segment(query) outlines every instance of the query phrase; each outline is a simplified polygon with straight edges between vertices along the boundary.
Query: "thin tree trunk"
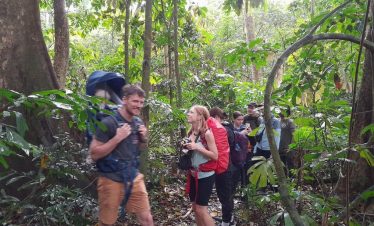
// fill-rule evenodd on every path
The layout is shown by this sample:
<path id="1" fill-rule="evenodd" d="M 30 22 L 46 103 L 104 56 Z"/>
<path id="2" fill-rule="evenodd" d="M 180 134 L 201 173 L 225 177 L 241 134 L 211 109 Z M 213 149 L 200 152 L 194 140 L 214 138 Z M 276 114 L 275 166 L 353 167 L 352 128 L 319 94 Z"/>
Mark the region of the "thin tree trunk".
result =
<path id="1" fill-rule="evenodd" d="M 126 16 L 125 14 L 124 34 L 124 58 L 125 65 L 124 63 L 125 75 L 126 81 L 128 82 L 130 74 L 129 76 L 129 26 L 130 14 L 130 10 L 131 0 L 126 0 L 125 12 Z"/>
<path id="2" fill-rule="evenodd" d="M 311 18 L 312 20 L 315 14 L 315 0 L 311 0 L 310 3 L 310 10 L 311 14 Z"/>
<path id="3" fill-rule="evenodd" d="M 173 0 L 174 7 L 173 11 L 174 23 L 174 59 L 175 73 L 177 92 L 177 107 L 181 107 L 182 103 L 182 98 L 181 81 L 179 71 L 179 66 L 178 39 L 178 0 Z"/>
<path id="4" fill-rule="evenodd" d="M 168 57 L 168 65 L 169 73 L 168 71 L 169 85 L 169 95 L 170 105 L 173 105 L 174 101 L 174 89 L 173 85 L 174 83 L 173 62 L 172 58 L 171 43 L 171 35 L 170 35 L 168 47 L 168 53 L 167 51 Z"/>
<path id="5" fill-rule="evenodd" d="M 150 88 L 150 80 L 151 58 L 152 36 L 152 0 L 146 0 L 145 13 L 145 21 L 144 44 L 144 58 L 142 68 L 143 72 L 142 81 L 142 87 L 146 94 L 146 98 L 150 97 L 149 96 Z M 147 168 L 147 160 L 149 155 L 148 150 L 144 150 L 141 155 L 141 170 L 146 176 Z M 146 106 L 143 110 L 143 119 L 147 127 L 149 126 L 149 106 Z"/>
<path id="6" fill-rule="evenodd" d="M 54 69 L 61 88 L 65 87 L 67 71 L 68 71 L 69 57 L 69 29 L 67 15 L 66 16 L 65 0 L 54 0 L 53 4 L 54 8 L 54 16 L 55 38 L 55 43 L 54 48 L 55 52 L 54 61 Z"/>
<path id="7" fill-rule="evenodd" d="M 252 15 L 251 14 L 249 3 L 249 1 L 247 0 L 245 2 L 244 13 L 243 17 L 244 17 L 246 41 L 247 44 L 251 41 L 255 39 L 255 28 L 254 19 Z M 256 68 L 254 64 L 252 64 L 252 73 L 253 73 L 252 77 L 254 81 L 259 81 L 260 77 L 260 73 L 258 69 Z"/>
<path id="8" fill-rule="evenodd" d="M 173 105 L 174 95 L 174 91 L 173 93 L 174 87 L 173 88 L 174 81 L 173 70 L 172 51 L 171 49 L 172 43 L 171 24 L 172 23 L 167 21 L 166 17 L 164 1 L 162 0 L 161 1 L 161 8 L 163 16 L 164 23 L 167 30 L 167 37 L 168 41 L 167 48 L 167 57 L 168 69 L 169 89 L 169 100 L 170 105 Z"/>

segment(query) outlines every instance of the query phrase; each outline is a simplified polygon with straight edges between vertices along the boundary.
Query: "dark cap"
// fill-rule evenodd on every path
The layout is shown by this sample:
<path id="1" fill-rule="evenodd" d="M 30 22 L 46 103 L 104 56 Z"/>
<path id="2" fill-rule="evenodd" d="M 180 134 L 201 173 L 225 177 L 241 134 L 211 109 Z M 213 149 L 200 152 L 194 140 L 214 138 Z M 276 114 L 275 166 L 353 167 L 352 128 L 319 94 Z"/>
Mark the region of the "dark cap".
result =
<path id="1" fill-rule="evenodd" d="M 248 104 L 247 107 L 252 107 L 256 108 L 257 106 L 258 105 L 254 102 L 252 102 Z"/>

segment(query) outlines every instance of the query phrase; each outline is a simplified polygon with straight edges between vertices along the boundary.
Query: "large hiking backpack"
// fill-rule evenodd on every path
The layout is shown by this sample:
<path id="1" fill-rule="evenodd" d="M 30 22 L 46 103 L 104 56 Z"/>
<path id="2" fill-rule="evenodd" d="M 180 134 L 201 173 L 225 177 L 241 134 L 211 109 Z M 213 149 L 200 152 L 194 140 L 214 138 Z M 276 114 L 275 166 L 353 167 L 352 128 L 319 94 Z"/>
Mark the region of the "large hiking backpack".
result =
<path id="1" fill-rule="evenodd" d="M 242 167 L 245 165 L 246 161 L 247 154 L 248 150 L 248 140 L 246 136 L 237 131 L 234 131 L 235 145 L 235 146 L 234 150 L 231 150 L 230 153 L 231 160 L 232 164 L 233 164 L 238 167 Z"/>
<path id="2" fill-rule="evenodd" d="M 199 170 L 204 171 L 202 172 L 209 171 L 215 171 L 215 173 L 220 174 L 226 171 L 228 167 L 229 163 L 229 155 L 230 149 L 228 141 L 227 132 L 224 126 L 220 124 L 217 120 L 211 117 L 209 117 L 207 121 L 208 128 L 212 131 L 217 148 L 218 152 L 218 159 L 216 160 L 211 160 L 199 166 Z"/>
<path id="3" fill-rule="evenodd" d="M 228 134 L 228 140 L 230 147 L 230 160 L 232 164 L 240 168 L 243 167 L 246 161 L 248 149 L 248 137 L 243 134 L 235 130 L 233 125 L 227 122 L 223 122 L 225 123 L 222 123 L 226 129 Z"/>
<path id="4" fill-rule="evenodd" d="M 88 114 L 86 135 L 88 146 L 91 142 L 96 129 L 99 125 L 99 122 L 105 117 L 114 114 L 115 110 L 117 110 L 117 106 L 122 104 L 120 97 L 121 89 L 126 83 L 125 79 L 121 74 L 113 72 L 100 71 L 96 71 L 91 74 L 87 80 L 86 85 L 86 94 L 90 96 L 95 96 L 98 90 L 100 90 L 108 96 L 101 96 L 111 101 L 114 105 L 105 104 L 104 106 L 97 106 L 91 105 L 94 110 L 88 110 Z"/>

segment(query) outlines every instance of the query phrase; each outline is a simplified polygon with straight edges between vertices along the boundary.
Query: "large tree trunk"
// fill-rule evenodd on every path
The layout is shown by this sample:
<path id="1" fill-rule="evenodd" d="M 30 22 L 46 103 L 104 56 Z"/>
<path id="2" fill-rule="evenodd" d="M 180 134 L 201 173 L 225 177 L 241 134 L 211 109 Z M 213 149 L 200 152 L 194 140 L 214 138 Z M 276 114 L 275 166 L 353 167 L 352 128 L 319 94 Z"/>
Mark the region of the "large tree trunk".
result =
<path id="1" fill-rule="evenodd" d="M 0 76 L 3 80 L 2 83 L 3 87 L 24 93 L 29 94 L 35 91 L 53 89 L 58 89 L 59 85 L 53 69 L 43 37 L 41 27 L 38 0 L 21 0 L 17 1 L 11 0 L 0 0 L 0 24 L 1 28 L 0 33 L 1 42 L 0 49 Z M 26 116 L 31 131 L 28 135 L 31 142 L 48 146 L 54 143 L 52 136 L 51 127 L 47 120 L 37 118 L 34 112 L 27 112 Z"/>
<path id="2" fill-rule="evenodd" d="M 153 0 L 146 0 L 145 13 L 145 21 L 144 44 L 144 58 L 142 68 L 143 72 L 142 79 L 142 88 L 144 89 L 147 98 L 149 97 L 150 87 L 150 79 L 151 59 L 152 37 L 152 8 Z M 143 150 L 141 157 L 141 171 L 145 174 L 147 171 L 147 162 L 149 154 L 148 155 L 148 150 Z M 146 106 L 143 110 L 143 119 L 146 125 L 149 126 L 149 106 Z"/>
<path id="3" fill-rule="evenodd" d="M 5 88 L 17 91 L 28 95 L 35 91 L 53 89 L 58 89 L 59 85 L 53 69 L 51 61 L 43 38 L 40 21 L 39 4 L 39 0 L 0 0 L 0 7 L 0 70 L 1 88 Z M 49 120 L 38 116 L 36 110 L 28 110 L 18 109 L 18 111 L 22 111 L 28 123 L 29 131 L 27 134 L 27 140 L 32 143 L 38 145 L 42 144 L 43 146 L 50 147 L 55 141 L 53 137 L 54 130 Z M 11 169 L 26 172 L 30 170 L 36 170 L 31 156 L 24 156 L 22 151 L 17 155 L 9 156 L 8 162 Z M 4 183 L 0 185 L 9 194 L 23 199 L 27 193 L 23 190 L 17 191 L 20 181 L 5 187 Z"/>
<path id="4" fill-rule="evenodd" d="M 367 133 L 361 136 L 362 129 L 369 125 L 374 123 L 374 78 L 374 51 L 366 48 L 362 80 L 361 80 L 357 98 L 355 104 L 355 111 L 352 120 L 353 126 L 351 136 L 350 138 L 353 144 L 362 144 L 367 143 L 367 145 L 372 154 L 374 154 L 373 143 L 374 134 Z M 339 182 L 337 186 L 337 191 L 339 195 L 343 200 L 350 202 L 356 194 L 360 193 L 374 184 L 374 168 L 369 166 L 366 160 L 360 157 L 360 153 L 351 151 L 349 158 L 357 163 L 350 166 L 349 177 L 340 178 Z M 374 29 L 371 23 L 367 35 L 366 40 L 370 41 L 374 41 Z M 350 200 L 344 200 L 346 198 L 347 178 L 349 178 L 349 188 Z M 374 17 L 374 2 L 371 0 L 371 21 Z"/>
<path id="5" fill-rule="evenodd" d="M 54 16 L 55 38 L 55 44 L 54 48 L 55 52 L 54 61 L 54 69 L 61 88 L 65 87 L 67 71 L 68 71 L 69 55 L 69 29 L 65 6 L 65 0 L 54 0 L 53 7 L 54 5 Z"/>
<path id="6" fill-rule="evenodd" d="M 178 45 L 178 0 L 173 0 L 174 7 L 173 11 L 174 23 L 174 59 L 175 73 L 177 92 L 177 107 L 181 107 L 182 103 L 182 98 L 181 81 L 179 71 L 179 64 Z"/>
<path id="7" fill-rule="evenodd" d="M 129 81 L 129 26 L 130 14 L 130 10 L 131 0 L 126 0 L 125 12 L 126 16 L 125 14 L 124 34 L 124 50 L 125 64 L 124 62 L 125 75 L 126 81 Z"/>

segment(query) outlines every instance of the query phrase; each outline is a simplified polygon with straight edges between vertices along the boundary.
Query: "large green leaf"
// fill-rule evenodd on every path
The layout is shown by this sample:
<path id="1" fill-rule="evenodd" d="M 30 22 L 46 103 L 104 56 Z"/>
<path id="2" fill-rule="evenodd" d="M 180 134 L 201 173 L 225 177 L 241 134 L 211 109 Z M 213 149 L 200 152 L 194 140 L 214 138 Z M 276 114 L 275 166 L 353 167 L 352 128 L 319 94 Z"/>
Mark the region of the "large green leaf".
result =
<path id="1" fill-rule="evenodd" d="M 0 97 L 4 97 L 9 101 L 14 101 L 15 99 L 20 97 L 21 95 L 21 94 L 15 91 L 7 89 L 1 88 L 0 89 Z"/>
<path id="2" fill-rule="evenodd" d="M 32 145 L 25 140 L 24 139 L 23 137 L 18 134 L 18 133 L 13 130 L 9 128 L 7 128 L 6 131 L 6 137 L 8 142 L 10 142 L 20 148 L 28 155 L 32 147 Z"/>
<path id="3" fill-rule="evenodd" d="M 257 187 L 265 187 L 267 186 L 268 176 L 268 169 L 267 164 L 268 164 L 267 160 L 264 159 L 263 156 L 255 156 L 258 157 L 262 157 L 260 161 L 253 165 L 248 171 L 250 174 L 250 182 Z M 256 160 L 256 158 L 253 159 Z"/>

